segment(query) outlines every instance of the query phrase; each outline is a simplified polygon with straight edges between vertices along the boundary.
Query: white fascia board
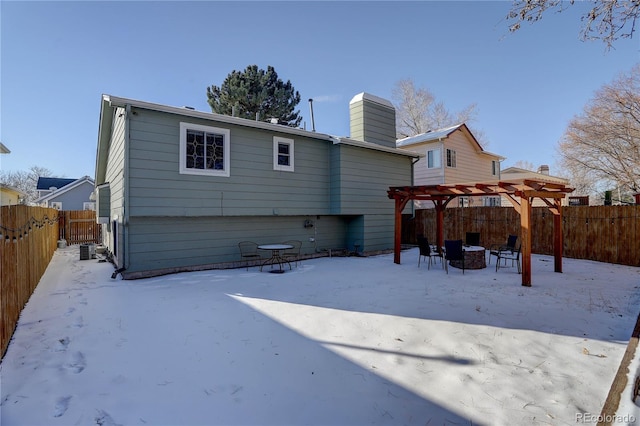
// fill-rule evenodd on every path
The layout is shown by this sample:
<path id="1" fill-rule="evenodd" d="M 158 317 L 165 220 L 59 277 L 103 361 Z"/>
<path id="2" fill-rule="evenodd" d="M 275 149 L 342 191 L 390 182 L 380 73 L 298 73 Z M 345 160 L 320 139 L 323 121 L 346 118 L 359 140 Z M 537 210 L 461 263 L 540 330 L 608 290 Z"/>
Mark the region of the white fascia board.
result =
<path id="1" fill-rule="evenodd" d="M 107 102 L 114 107 L 118 106 L 123 107 L 127 105 L 139 108 L 208 120 L 241 126 L 307 137 L 329 141 L 331 140 L 331 136 L 324 134 L 272 123 L 257 121 L 214 113 L 203 112 L 181 107 L 175 107 L 113 96 L 109 95 L 103 95 L 103 100 Z"/>
<path id="2" fill-rule="evenodd" d="M 345 145 L 369 149 L 385 152 L 401 155 L 409 157 L 416 158 L 423 156 L 417 153 L 401 149 L 396 148 L 388 147 L 374 143 L 356 140 L 348 138 L 337 137 L 333 137 L 333 145 Z"/>

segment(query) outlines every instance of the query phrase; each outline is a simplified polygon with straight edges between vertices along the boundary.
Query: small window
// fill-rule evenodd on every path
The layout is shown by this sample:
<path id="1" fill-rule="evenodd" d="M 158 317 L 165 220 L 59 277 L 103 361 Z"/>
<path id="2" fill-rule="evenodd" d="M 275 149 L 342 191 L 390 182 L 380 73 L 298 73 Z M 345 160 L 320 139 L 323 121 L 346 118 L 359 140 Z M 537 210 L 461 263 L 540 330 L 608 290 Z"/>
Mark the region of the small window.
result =
<path id="1" fill-rule="evenodd" d="M 447 167 L 455 168 L 456 166 L 456 151 L 451 149 L 447 149 L 446 151 L 446 155 Z"/>
<path id="2" fill-rule="evenodd" d="M 50 202 L 50 203 L 49 207 L 58 210 L 62 210 L 62 202 Z"/>
<path id="3" fill-rule="evenodd" d="M 427 153 L 427 167 L 430 168 L 440 168 L 441 166 L 441 162 L 440 151 L 439 149 L 437 150 L 428 150 Z"/>
<path id="4" fill-rule="evenodd" d="M 230 161 L 230 131 L 227 129 L 218 128 L 187 123 L 180 123 L 180 174 L 194 174 L 229 177 L 230 173 L 229 169 Z"/>
<path id="5" fill-rule="evenodd" d="M 498 161 L 493 160 L 492 163 L 492 175 L 497 177 L 499 169 L 499 165 Z"/>
<path id="6" fill-rule="evenodd" d="M 294 140 L 280 137 L 273 137 L 273 164 L 274 170 L 294 172 Z"/>
<path id="7" fill-rule="evenodd" d="M 83 202 L 83 210 L 88 210 L 95 211 L 95 202 Z"/>
<path id="8" fill-rule="evenodd" d="M 490 207 L 500 206 L 500 197 L 486 197 L 485 200 L 485 206 L 492 206 Z"/>

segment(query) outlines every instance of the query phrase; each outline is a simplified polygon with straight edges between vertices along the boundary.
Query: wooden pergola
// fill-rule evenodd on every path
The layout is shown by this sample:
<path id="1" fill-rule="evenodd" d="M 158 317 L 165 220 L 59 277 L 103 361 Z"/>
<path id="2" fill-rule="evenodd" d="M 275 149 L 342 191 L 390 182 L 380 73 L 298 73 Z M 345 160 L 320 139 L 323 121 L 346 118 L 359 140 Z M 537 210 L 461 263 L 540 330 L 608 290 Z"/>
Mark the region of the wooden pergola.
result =
<path id="1" fill-rule="evenodd" d="M 400 264 L 401 243 L 402 213 L 408 202 L 412 200 L 431 200 L 435 205 L 437 221 L 436 227 L 438 247 L 442 247 L 444 242 L 444 210 L 450 201 L 457 197 L 482 196 L 504 196 L 508 199 L 519 214 L 521 219 L 521 242 L 522 286 L 531 286 L 531 243 L 532 239 L 531 220 L 532 202 L 535 197 L 542 199 L 554 217 L 553 237 L 554 245 L 554 272 L 562 272 L 563 233 L 562 228 L 562 199 L 574 190 L 566 185 L 541 179 L 518 179 L 510 181 L 496 181 L 480 183 L 449 184 L 414 186 L 390 187 L 388 191 L 389 198 L 395 200 L 395 222 L 394 263 Z"/>

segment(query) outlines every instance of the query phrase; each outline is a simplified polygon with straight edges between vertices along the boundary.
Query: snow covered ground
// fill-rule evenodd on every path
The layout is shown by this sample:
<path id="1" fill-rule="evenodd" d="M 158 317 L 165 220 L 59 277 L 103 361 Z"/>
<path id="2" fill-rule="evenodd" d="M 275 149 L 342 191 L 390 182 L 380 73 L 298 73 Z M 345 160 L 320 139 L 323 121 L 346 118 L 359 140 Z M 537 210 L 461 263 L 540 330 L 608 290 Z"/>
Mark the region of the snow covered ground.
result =
<path id="1" fill-rule="evenodd" d="M 417 248 L 402 252 L 402 265 L 393 264 L 393 255 L 306 260 L 285 275 L 260 272 L 258 268 L 193 272 L 132 281 L 111 278 L 113 265 L 96 260 L 79 260 L 78 246 L 59 249 L 25 309 L 1 367 L 1 425 L 292 425 L 441 424 L 532 425 L 595 424 L 623 355 L 640 309 L 640 268 L 564 258 L 564 274 L 554 273 L 552 256 L 532 256 L 532 288 L 522 287 L 516 267 L 462 271 L 451 267 L 448 276 L 440 265 L 417 267 Z M 640 421 L 640 408 L 626 396 L 617 415 L 631 423 Z"/>

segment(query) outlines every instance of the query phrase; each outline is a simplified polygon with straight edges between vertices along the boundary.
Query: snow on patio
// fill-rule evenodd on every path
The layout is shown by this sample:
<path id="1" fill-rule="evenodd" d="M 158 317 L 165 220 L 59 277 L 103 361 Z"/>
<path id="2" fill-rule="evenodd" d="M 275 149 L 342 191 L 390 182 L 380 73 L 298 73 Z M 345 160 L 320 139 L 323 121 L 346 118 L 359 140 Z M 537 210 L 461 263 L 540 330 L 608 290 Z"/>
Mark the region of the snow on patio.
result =
<path id="1" fill-rule="evenodd" d="M 113 265 L 95 260 L 79 260 L 78 246 L 59 249 L 24 311 L 1 367 L 2 390 L 0 423 L 10 425 L 237 425 L 491 424 L 575 424 L 586 415 L 599 415 L 633 329 L 640 305 L 640 268 L 564 258 L 562 274 L 554 273 L 552 256 L 532 256 L 532 288 L 522 287 L 516 267 L 462 271 L 451 267 L 448 276 L 439 264 L 417 268 L 417 248 L 402 252 L 402 265 L 393 264 L 393 256 L 308 259 L 284 275 L 259 272 L 258 268 L 193 272 L 132 281 L 111 278 Z"/>

